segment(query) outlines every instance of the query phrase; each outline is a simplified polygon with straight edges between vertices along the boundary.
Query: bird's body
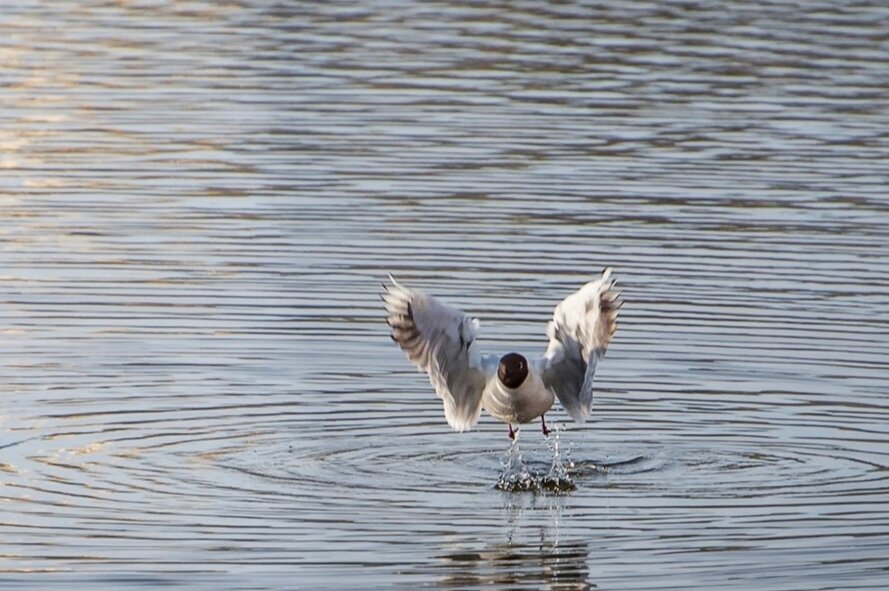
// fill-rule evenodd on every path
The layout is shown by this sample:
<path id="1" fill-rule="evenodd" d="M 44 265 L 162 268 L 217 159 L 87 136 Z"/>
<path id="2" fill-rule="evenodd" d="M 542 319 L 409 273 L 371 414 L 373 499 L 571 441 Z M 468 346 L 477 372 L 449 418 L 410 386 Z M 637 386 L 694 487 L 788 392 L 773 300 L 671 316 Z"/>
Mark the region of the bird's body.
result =
<path id="1" fill-rule="evenodd" d="M 591 411 L 593 377 L 598 362 L 604 355 L 615 329 L 620 300 L 610 276 L 610 269 L 605 269 L 600 279 L 588 283 L 557 306 L 547 329 L 550 342 L 544 355 L 530 361 L 523 354 L 511 353 L 501 356 L 481 355 L 477 347 L 478 321 L 420 291 L 404 287 L 391 278 L 392 284 L 383 296 L 394 340 L 419 370 L 427 372 L 438 396 L 442 399 L 447 422 L 456 430 L 463 431 L 476 424 L 482 407 L 495 418 L 509 425 L 513 437 L 512 424 L 523 424 L 544 416 L 557 398 L 573 418 L 582 422 Z M 549 433 L 543 421 L 543 433 Z"/>
<path id="2" fill-rule="evenodd" d="M 493 417 L 507 424 L 521 424 L 528 423 L 547 412 L 553 405 L 555 398 L 553 392 L 546 387 L 540 376 L 540 371 L 535 368 L 531 367 L 526 378 L 517 387 L 508 387 L 502 380 L 495 376 L 488 381 L 482 395 L 482 407 Z"/>

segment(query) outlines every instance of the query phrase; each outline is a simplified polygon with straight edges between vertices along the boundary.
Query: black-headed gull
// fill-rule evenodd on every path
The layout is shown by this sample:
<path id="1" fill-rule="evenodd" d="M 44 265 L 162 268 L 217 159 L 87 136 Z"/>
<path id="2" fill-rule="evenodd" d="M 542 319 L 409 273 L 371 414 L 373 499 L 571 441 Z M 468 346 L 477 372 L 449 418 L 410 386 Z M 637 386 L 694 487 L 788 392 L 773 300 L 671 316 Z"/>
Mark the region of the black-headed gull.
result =
<path id="1" fill-rule="evenodd" d="M 428 374 L 438 396 L 443 401 L 445 416 L 451 428 L 464 432 L 477 422 L 482 407 L 495 418 L 508 424 L 510 438 L 516 437 L 512 425 L 527 423 L 541 416 L 543 434 L 548 435 L 544 416 L 557 398 L 572 417 L 581 423 L 590 414 L 593 400 L 593 379 L 598 361 L 603 357 L 616 329 L 616 320 L 621 303 L 619 291 L 615 291 L 610 268 L 606 268 L 599 278 L 586 284 L 557 305 L 547 328 L 549 347 L 543 355 L 529 362 L 527 357 L 517 353 L 502 355 L 482 355 L 476 345 L 479 321 L 421 291 L 403 286 L 390 275 L 391 285 L 384 285 L 386 291 L 382 296 L 387 311 L 393 339 L 418 369 Z"/>

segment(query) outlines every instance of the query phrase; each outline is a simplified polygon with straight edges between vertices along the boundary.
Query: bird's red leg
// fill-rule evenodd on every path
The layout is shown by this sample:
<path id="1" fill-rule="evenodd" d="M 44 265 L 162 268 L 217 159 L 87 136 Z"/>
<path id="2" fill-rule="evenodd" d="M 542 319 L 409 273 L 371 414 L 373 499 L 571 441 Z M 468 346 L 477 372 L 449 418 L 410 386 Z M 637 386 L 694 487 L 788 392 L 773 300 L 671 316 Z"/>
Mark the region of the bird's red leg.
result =
<path id="1" fill-rule="evenodd" d="M 548 437 L 550 431 L 547 427 L 545 421 L 545 414 L 541 415 L 542 429 L 542 431 L 545 437 Z"/>
<path id="2" fill-rule="evenodd" d="M 509 428 L 509 438 L 514 441 L 516 436 L 516 431 L 514 430 L 513 429 L 511 424 L 508 424 Z"/>

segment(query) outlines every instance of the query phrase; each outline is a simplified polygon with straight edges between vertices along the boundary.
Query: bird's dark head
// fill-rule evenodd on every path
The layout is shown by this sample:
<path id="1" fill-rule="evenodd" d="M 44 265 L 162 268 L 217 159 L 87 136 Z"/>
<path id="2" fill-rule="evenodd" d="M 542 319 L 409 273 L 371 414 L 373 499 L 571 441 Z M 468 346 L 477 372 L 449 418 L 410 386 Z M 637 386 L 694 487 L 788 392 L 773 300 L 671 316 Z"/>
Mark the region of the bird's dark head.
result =
<path id="1" fill-rule="evenodd" d="M 510 353 L 501 357 L 498 368 L 498 378 L 505 386 L 511 389 L 515 389 L 522 385 L 529 373 L 528 363 L 524 356 L 517 353 Z"/>

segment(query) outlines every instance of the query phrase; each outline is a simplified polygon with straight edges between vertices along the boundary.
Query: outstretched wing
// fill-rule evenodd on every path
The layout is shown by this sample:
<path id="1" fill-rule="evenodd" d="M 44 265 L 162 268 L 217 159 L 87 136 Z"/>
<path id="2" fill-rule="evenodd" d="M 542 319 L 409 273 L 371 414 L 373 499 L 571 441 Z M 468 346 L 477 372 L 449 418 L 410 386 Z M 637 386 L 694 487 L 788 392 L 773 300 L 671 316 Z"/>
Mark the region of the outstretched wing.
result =
<path id="1" fill-rule="evenodd" d="M 545 385 L 556 394 L 562 405 L 575 420 L 582 422 L 590 414 L 593 400 L 593 379 L 598 361 L 603 357 L 616 329 L 616 320 L 620 305 L 619 292 L 615 290 L 610 268 L 606 268 L 599 279 L 588 283 L 573 294 L 564 299 L 555 309 L 552 321 L 548 323 L 547 333 L 550 338 L 549 346 L 543 358 L 543 380 Z"/>
<path id="2" fill-rule="evenodd" d="M 461 311 L 446 305 L 419 290 L 409 289 L 400 284 L 390 275 L 391 285 L 383 285 L 387 292 L 382 295 L 388 315 L 387 321 L 392 329 L 391 337 L 407 355 L 409 359 L 419 370 L 427 372 L 438 396 L 443 400 L 445 415 L 450 426 L 457 431 L 463 431 L 472 427 L 478 420 L 481 408 L 481 398 L 487 379 L 481 358 L 474 346 L 479 324 L 477 319 L 468 317 Z"/>

